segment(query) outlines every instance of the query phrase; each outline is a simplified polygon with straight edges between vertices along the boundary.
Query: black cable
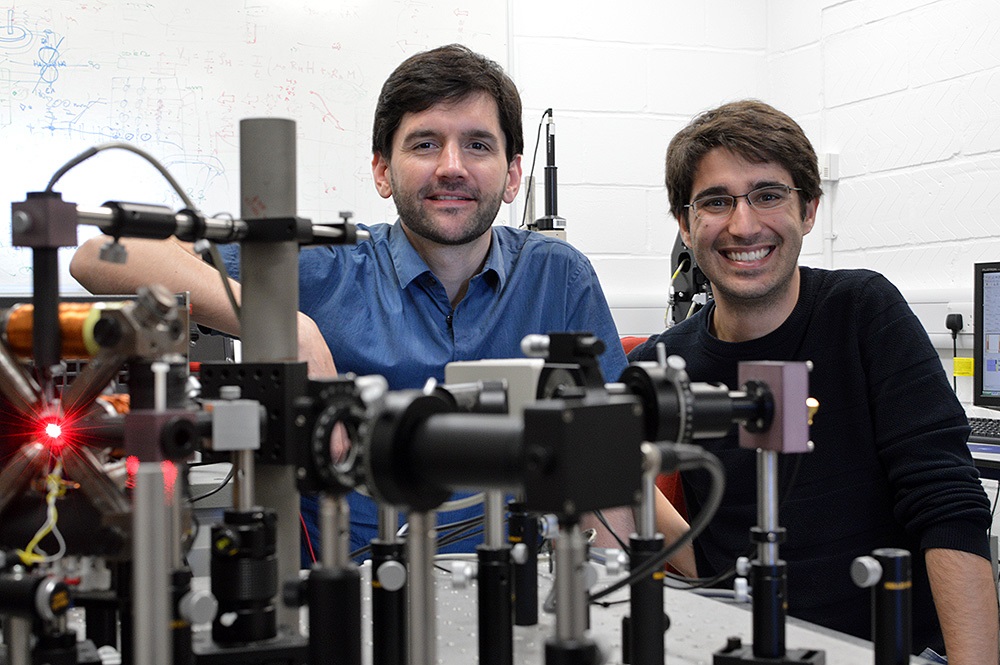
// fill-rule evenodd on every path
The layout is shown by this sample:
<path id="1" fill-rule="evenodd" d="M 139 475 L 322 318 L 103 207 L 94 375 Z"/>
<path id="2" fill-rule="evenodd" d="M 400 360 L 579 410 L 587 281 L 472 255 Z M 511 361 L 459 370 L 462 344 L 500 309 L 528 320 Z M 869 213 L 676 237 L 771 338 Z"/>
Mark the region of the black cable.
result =
<path id="1" fill-rule="evenodd" d="M 957 313 L 951 313 L 946 316 L 945 326 L 950 330 L 953 341 L 953 362 L 952 366 L 953 386 L 953 391 L 957 394 L 957 377 L 955 373 L 955 361 L 958 357 L 957 348 L 957 337 L 960 331 L 964 328 L 962 315 Z"/>
<path id="2" fill-rule="evenodd" d="M 478 526 L 484 521 L 484 517 L 480 515 L 453 522 L 441 524 L 434 527 L 434 530 L 439 532 L 466 528 L 472 526 Z M 368 553 L 372 549 L 369 544 L 350 553 L 348 558 L 353 559 L 357 557 Z M 439 537 L 445 539 L 448 535 Z M 438 547 L 442 546 L 438 543 Z"/>
<path id="3" fill-rule="evenodd" d="M 713 587 L 718 584 L 736 575 L 736 568 L 735 564 L 724 571 L 712 577 L 698 578 L 691 578 L 669 572 L 665 574 L 668 579 L 684 583 L 683 586 L 679 585 L 670 587 L 686 590 L 690 590 Z M 752 556 L 755 547 L 751 544 L 739 557 L 747 557 Z"/>
<path id="4" fill-rule="evenodd" d="M 140 156 L 148 162 L 164 177 L 187 208 L 192 211 L 196 210 L 195 204 L 168 171 L 153 157 L 148 153 L 130 144 L 122 142 L 109 142 L 89 148 L 70 160 L 56 171 L 47 184 L 45 192 L 52 192 L 54 186 L 59 179 L 74 167 L 103 151 L 113 149 L 127 150 Z"/>
<path id="5" fill-rule="evenodd" d="M 438 539 L 436 546 L 438 549 L 466 540 L 482 535 L 483 531 L 483 527 L 473 526 L 469 526 Z"/>
<path id="6" fill-rule="evenodd" d="M 441 524 L 434 527 L 435 531 L 445 531 L 462 528 L 472 525 L 482 524 L 484 520 L 484 516 L 480 515 L 463 519 L 458 521 Z"/>
<path id="7" fill-rule="evenodd" d="M 70 160 L 58 169 L 50 179 L 46 187 L 46 192 L 52 192 L 55 185 L 65 174 L 83 162 L 103 151 L 114 149 L 119 149 L 132 152 L 140 156 L 153 166 L 166 180 L 188 210 L 197 213 L 197 206 L 164 166 L 150 154 L 135 146 L 122 142 L 108 142 L 87 149 Z M 221 265 L 221 258 L 214 243 L 210 243 L 208 249 L 217 263 L 216 268 L 222 277 L 224 290 L 235 315 L 239 320 L 240 312 L 226 274 Z"/>
<path id="8" fill-rule="evenodd" d="M 630 555 L 630 550 L 627 544 L 622 539 L 613 529 L 609 523 L 601 510 L 596 510 L 592 512 L 595 516 L 612 536 L 619 545 L 620 547 L 625 553 Z"/>
<path id="9" fill-rule="evenodd" d="M 680 460 L 676 470 L 684 470 L 702 468 L 709 472 L 712 478 L 710 492 L 703 508 L 691 523 L 688 531 L 673 543 L 663 549 L 659 553 L 631 571 L 629 575 L 599 592 L 589 595 L 588 603 L 598 600 L 628 585 L 633 584 L 664 565 L 670 556 L 685 546 L 704 531 L 720 505 L 725 487 L 725 476 L 720 460 L 697 445 L 674 444 L 674 452 Z"/>
<path id="10" fill-rule="evenodd" d="M 185 565 L 189 565 L 187 559 L 193 547 L 201 528 L 200 520 L 197 517 L 196 511 L 190 511 L 191 518 L 193 525 L 193 530 L 183 553 Z"/>
<path id="11" fill-rule="evenodd" d="M 240 307 L 236 300 L 235 295 L 228 279 L 228 273 L 225 269 L 224 261 L 215 243 L 208 242 L 206 251 L 210 259 L 209 263 L 212 264 L 221 276 L 223 288 L 230 306 L 238 321 L 241 315 Z"/>
<path id="12" fill-rule="evenodd" d="M 671 588 L 678 588 L 686 590 L 692 590 L 712 587 L 736 575 L 736 563 L 722 572 L 711 577 L 693 578 L 667 572 L 665 578 L 685 583 L 687 586 L 671 586 Z M 784 488 L 779 506 L 779 515 L 793 489 L 803 459 L 803 455 L 796 455 L 793 467 Z M 747 548 L 735 557 L 734 561 L 742 557 L 751 557 L 754 553 L 755 545 L 749 544 Z"/>
<path id="13" fill-rule="evenodd" d="M 546 116 L 551 117 L 553 110 L 550 108 L 544 111 L 541 117 L 536 134 L 536 142 L 532 158 L 532 162 L 525 192 L 524 211 L 522 217 L 522 222 L 518 228 L 524 228 L 526 224 L 527 209 L 531 191 L 533 174 L 537 158 L 537 154 L 540 142 L 540 134 Z"/>
<path id="14" fill-rule="evenodd" d="M 216 487 L 202 494 L 190 499 L 190 503 L 194 503 L 202 500 L 220 492 L 233 478 L 235 473 L 235 466 L 231 466 L 230 470 L 224 480 Z"/>
<path id="15" fill-rule="evenodd" d="M 605 608 L 609 608 L 619 604 L 623 604 L 631 602 L 630 598 L 623 599 L 612 601 L 592 601 L 592 604 Z"/>
<path id="16" fill-rule="evenodd" d="M 482 532 L 483 516 L 477 516 L 458 521 L 436 526 L 435 530 L 439 533 L 435 547 L 439 548 L 467 539 Z"/>

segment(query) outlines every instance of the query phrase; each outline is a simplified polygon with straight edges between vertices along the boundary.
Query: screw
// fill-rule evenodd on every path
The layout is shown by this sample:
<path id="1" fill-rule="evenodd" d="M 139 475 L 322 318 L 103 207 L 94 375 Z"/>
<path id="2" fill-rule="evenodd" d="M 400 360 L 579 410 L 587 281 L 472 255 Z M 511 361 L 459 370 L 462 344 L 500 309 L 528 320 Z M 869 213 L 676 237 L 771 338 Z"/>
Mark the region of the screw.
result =
<path id="1" fill-rule="evenodd" d="M 31 230 L 32 224 L 31 217 L 23 211 L 17 211 L 12 216 L 12 231 L 15 233 L 25 233 Z"/>

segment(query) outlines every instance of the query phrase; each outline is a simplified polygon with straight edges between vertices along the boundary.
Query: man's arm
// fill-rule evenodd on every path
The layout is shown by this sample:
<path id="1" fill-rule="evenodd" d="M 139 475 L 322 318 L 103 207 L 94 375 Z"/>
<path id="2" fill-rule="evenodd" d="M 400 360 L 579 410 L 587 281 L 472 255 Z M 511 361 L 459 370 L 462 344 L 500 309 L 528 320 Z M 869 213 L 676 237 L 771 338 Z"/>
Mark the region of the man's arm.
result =
<path id="1" fill-rule="evenodd" d="M 161 241 L 132 239 L 123 242 L 129 255 L 126 264 L 116 264 L 99 260 L 100 247 L 110 239 L 104 235 L 87 241 L 75 252 L 70 265 L 70 274 L 93 294 L 133 294 L 141 286 L 158 283 L 175 292 L 189 291 L 192 305 L 192 319 L 196 322 L 228 334 L 239 336 L 239 321 L 228 300 L 218 271 L 195 254 L 191 244 L 171 239 Z M 300 312 L 298 316 L 298 339 L 299 359 L 308 362 L 310 375 L 314 378 L 337 375 L 331 354 L 315 322 Z M 240 284 L 227 276 L 236 299 L 240 302 Z"/>
<path id="2" fill-rule="evenodd" d="M 996 665 L 998 661 L 998 610 L 996 586 L 989 561 L 977 555 L 961 551 L 937 548 L 925 550 L 925 561 L 936 608 L 945 641 L 949 665 Z"/>
<path id="3" fill-rule="evenodd" d="M 656 503 L 656 525 L 659 532 L 664 535 L 665 546 L 669 546 L 681 538 L 690 528 L 687 522 L 658 488 L 655 495 Z M 693 549 L 693 544 L 689 542 L 669 559 L 669 563 L 680 573 L 686 577 L 697 578 L 697 569 L 695 555 Z"/>
<path id="4" fill-rule="evenodd" d="M 228 334 L 239 335 L 239 322 L 226 297 L 218 271 L 195 254 L 191 244 L 171 239 L 159 241 L 131 239 L 122 241 L 128 252 L 127 263 L 119 264 L 102 261 L 99 257 L 100 247 L 111 238 L 100 236 L 87 241 L 75 253 L 70 264 L 70 274 L 93 294 L 134 294 L 139 287 L 155 283 L 161 284 L 175 292 L 187 291 L 191 294 L 192 316 L 196 322 Z M 238 283 L 229 279 L 238 302 L 241 288 Z"/>

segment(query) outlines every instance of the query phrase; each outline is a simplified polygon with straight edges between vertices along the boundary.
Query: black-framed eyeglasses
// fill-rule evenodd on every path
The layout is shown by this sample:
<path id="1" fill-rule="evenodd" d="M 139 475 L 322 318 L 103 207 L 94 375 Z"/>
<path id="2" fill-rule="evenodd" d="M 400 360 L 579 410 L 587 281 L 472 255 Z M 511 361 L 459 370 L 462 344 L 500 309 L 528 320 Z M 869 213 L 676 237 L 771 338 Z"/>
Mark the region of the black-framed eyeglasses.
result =
<path id="1" fill-rule="evenodd" d="M 741 195 L 730 195 L 718 194 L 701 197 L 684 206 L 692 210 L 698 217 L 721 221 L 729 218 L 734 211 L 740 198 L 745 198 L 750 207 L 759 212 L 770 212 L 784 207 L 792 198 L 791 192 L 798 192 L 802 189 L 783 185 L 771 185 L 756 189 Z"/>

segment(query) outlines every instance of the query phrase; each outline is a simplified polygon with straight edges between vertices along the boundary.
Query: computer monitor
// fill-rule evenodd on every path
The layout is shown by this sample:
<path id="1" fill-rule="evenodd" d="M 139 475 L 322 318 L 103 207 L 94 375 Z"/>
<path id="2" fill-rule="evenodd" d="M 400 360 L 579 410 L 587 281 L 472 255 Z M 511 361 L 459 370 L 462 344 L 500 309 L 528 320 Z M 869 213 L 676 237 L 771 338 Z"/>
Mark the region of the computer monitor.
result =
<path id="1" fill-rule="evenodd" d="M 974 270 L 974 380 L 973 405 L 1000 410 L 1000 261 L 989 263 L 975 263 Z"/>

